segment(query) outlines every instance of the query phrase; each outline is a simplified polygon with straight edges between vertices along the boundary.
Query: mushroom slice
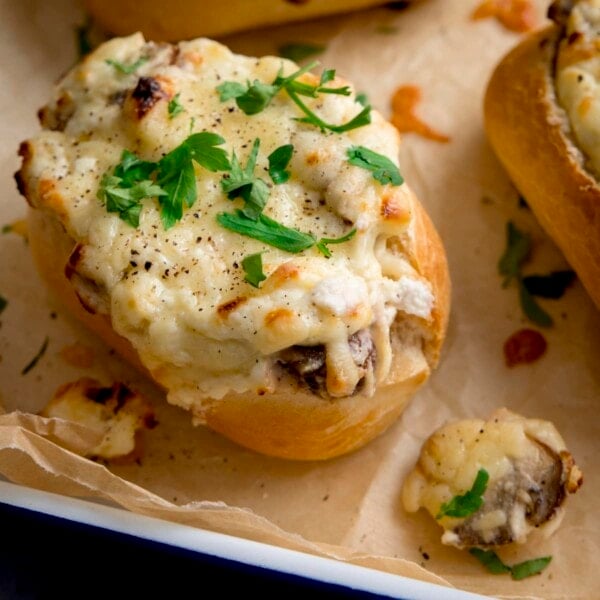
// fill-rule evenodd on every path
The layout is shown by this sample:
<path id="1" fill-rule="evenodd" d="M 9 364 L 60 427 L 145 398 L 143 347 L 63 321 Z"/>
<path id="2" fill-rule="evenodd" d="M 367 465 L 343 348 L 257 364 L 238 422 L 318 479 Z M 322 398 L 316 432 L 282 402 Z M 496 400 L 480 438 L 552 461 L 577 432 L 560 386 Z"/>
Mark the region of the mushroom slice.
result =
<path id="1" fill-rule="evenodd" d="M 60 418 L 81 424 L 99 432 L 102 436 L 101 441 L 86 454 L 91 457 L 109 460 L 134 456 L 139 453 L 138 432 L 144 429 L 151 429 L 156 425 L 153 410 L 141 394 L 131 390 L 124 384 L 116 382 L 109 386 L 102 386 L 98 381 L 88 378 L 82 378 L 76 381 L 61 386 L 41 412 L 41 416 Z"/>
<path id="2" fill-rule="evenodd" d="M 445 528 L 441 542 L 461 548 L 475 546 L 485 547 L 524 542 L 533 530 L 540 529 L 547 537 L 557 528 L 564 514 L 563 504 L 568 494 L 575 493 L 582 483 L 582 474 L 553 424 L 547 421 L 525 418 L 501 408 L 486 421 L 473 419 L 449 423 L 437 430 L 424 444 L 417 464 L 404 483 L 402 498 L 405 509 L 412 513 L 423 507 Z M 487 485 L 473 485 L 483 470 L 487 476 Z M 461 510 L 456 510 L 457 500 Z"/>

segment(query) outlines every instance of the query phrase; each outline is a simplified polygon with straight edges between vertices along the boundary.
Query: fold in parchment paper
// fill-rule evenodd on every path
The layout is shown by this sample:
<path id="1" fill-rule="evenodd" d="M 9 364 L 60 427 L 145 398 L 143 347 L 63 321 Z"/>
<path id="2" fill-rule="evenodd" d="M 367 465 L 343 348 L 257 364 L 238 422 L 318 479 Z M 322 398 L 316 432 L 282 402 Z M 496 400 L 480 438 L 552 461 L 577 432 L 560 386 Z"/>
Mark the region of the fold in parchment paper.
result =
<path id="1" fill-rule="evenodd" d="M 510 335 L 525 325 L 515 288 L 503 289 L 495 267 L 504 247 L 505 224 L 510 218 L 534 237 L 534 251 L 527 270 L 538 274 L 566 267 L 565 262 L 525 208 L 487 145 L 483 131 L 481 107 L 484 88 L 495 62 L 520 38 L 492 19 L 471 21 L 476 2 L 464 0 L 425 0 L 402 12 L 383 8 L 316 22 L 245 34 L 225 40 L 234 50 L 250 54 L 275 53 L 279 45 L 294 41 L 326 44 L 321 61 L 355 83 L 358 90 L 366 92 L 375 107 L 390 117 L 390 100 L 399 86 L 416 86 L 422 92 L 416 115 L 450 140 L 446 144 L 409 133 L 404 136 L 400 169 L 435 221 L 447 248 L 453 283 L 453 305 L 447 341 L 440 366 L 397 423 L 385 434 L 355 454 L 322 463 L 288 462 L 253 454 L 202 428 L 192 428 L 188 414 L 164 403 L 162 393 L 126 366 L 48 297 L 34 270 L 25 240 L 13 230 L 0 235 L 0 293 L 9 303 L 0 317 L 0 401 L 7 413 L 0 415 L 0 474 L 20 484 L 69 495 L 108 500 L 133 511 L 282 546 L 325 555 L 425 580 L 507 598 L 593 598 L 600 586 L 597 559 L 600 543 L 600 483 L 595 463 L 600 439 L 597 415 L 600 398 L 600 316 L 577 283 L 559 301 L 542 301 L 556 324 L 544 332 L 549 349 L 537 363 L 506 368 L 501 346 Z M 415 462 L 422 442 L 437 427 L 451 418 L 485 417 L 499 406 L 555 422 L 585 474 L 585 485 L 567 504 L 567 514 L 559 531 L 549 541 L 502 550 L 500 554 L 508 564 L 548 554 L 554 557 L 545 573 L 520 582 L 487 573 L 468 553 L 440 545 L 440 529 L 426 513 L 405 514 L 399 500 L 402 481 Z M 73 27 L 84 20 L 77 6 L 70 1 L 17 3 L 1 0 L 1 70 L 0 225 L 22 220 L 27 209 L 12 180 L 18 143 L 38 131 L 35 112 L 48 99 L 53 81 L 75 61 Z M 85 375 L 109 384 L 118 379 L 143 392 L 153 404 L 159 426 L 145 433 L 143 455 L 137 463 L 104 465 L 78 456 L 98 442 L 97 435 L 84 428 L 35 416 L 59 385 Z M 93 365 L 77 368 L 65 360 L 63 349 L 76 343 L 92 350 Z M 48 337 L 48 347 L 34 368 L 23 376 L 22 371 Z M 536 5 L 538 23 L 543 24 L 544 4 Z"/>

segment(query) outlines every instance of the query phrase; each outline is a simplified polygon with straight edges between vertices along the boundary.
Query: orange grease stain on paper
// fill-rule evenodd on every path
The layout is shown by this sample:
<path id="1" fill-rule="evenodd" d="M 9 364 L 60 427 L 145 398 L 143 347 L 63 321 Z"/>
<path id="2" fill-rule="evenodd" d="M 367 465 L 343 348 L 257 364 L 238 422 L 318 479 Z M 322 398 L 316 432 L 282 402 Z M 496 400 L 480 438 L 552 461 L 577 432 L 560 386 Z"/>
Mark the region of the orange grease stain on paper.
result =
<path id="1" fill-rule="evenodd" d="M 451 141 L 449 137 L 436 131 L 415 114 L 415 110 L 421 99 L 421 91 L 419 87 L 411 85 L 406 85 L 398 87 L 393 96 L 391 101 L 392 111 L 391 122 L 401 133 L 412 132 L 429 139 L 443 143 Z"/>
<path id="2" fill-rule="evenodd" d="M 475 10 L 470 17 L 474 20 L 478 20 L 488 18 L 495 18 L 505 27 L 509 30 L 517 32 L 526 32 L 532 30 L 536 25 L 536 14 L 531 0 L 484 0 Z"/>
<path id="3" fill-rule="evenodd" d="M 63 360 L 70 365 L 79 368 L 92 368 L 94 361 L 94 353 L 93 349 L 78 342 L 65 346 L 60 350 L 60 355 Z"/>

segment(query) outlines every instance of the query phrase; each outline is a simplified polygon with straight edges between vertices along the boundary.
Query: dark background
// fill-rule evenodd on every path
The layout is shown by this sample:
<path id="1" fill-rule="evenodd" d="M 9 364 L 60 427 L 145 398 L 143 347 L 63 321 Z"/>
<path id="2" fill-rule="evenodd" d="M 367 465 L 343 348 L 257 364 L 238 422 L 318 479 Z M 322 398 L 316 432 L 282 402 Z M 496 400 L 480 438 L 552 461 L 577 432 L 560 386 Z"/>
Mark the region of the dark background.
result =
<path id="1" fill-rule="evenodd" d="M 285 596 L 309 598 L 379 598 L 383 597 L 279 573 L 143 540 L 130 536 L 72 522 L 0 503 L 0 599 L 76 598 L 80 599 L 99 598 L 192 598 L 202 600 L 236 596 Z"/>

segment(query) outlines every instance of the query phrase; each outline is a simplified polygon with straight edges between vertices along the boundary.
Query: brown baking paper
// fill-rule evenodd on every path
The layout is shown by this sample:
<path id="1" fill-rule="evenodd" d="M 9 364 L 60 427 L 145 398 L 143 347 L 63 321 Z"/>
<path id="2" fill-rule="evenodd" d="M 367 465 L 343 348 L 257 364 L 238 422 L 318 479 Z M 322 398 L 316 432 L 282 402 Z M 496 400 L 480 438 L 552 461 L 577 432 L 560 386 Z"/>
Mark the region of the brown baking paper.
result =
<path id="1" fill-rule="evenodd" d="M 245 34 L 226 40 L 234 50 L 252 54 L 274 53 L 282 42 L 315 42 L 328 44 L 321 61 L 355 83 L 385 115 L 390 115 L 390 99 L 398 85 L 418 85 L 423 96 L 417 115 L 451 140 L 444 144 L 406 133 L 401 154 L 401 171 L 429 211 L 446 245 L 453 283 L 453 304 L 447 339 L 440 366 L 391 430 L 357 453 L 322 463 L 290 462 L 256 455 L 201 427 L 192 428 L 188 414 L 165 403 L 161 392 L 125 365 L 49 298 L 35 273 L 24 238 L 13 231 L 0 235 L 0 293 L 9 303 L 0 317 L 0 401 L 7 413 L 0 415 L 0 474 L 20 484 L 69 495 L 108 500 L 133 511 L 285 547 L 333 557 L 407 576 L 507 598 L 593 598 L 600 586 L 597 558 L 600 544 L 600 482 L 594 462 L 599 449 L 600 317 L 578 283 L 559 301 L 541 301 L 556 323 L 544 333 L 549 349 L 537 363 L 508 369 L 501 350 L 508 336 L 525 325 L 514 288 L 503 289 L 495 267 L 503 250 L 506 220 L 512 219 L 534 237 L 534 253 L 527 269 L 538 274 L 566 267 L 564 259 L 536 224 L 528 210 L 519 207 L 518 196 L 485 141 L 481 110 L 483 91 L 494 64 L 520 38 L 493 20 L 471 21 L 475 1 L 426 0 L 403 12 L 383 8 L 311 23 Z M 422 442 L 437 427 L 451 418 L 485 417 L 499 406 L 555 422 L 584 472 L 585 486 L 569 501 L 563 525 L 550 540 L 503 550 L 500 555 L 510 563 L 550 554 L 553 561 L 542 575 L 519 582 L 489 574 L 467 553 L 440 545 L 440 529 L 426 513 L 405 514 L 399 500 L 402 482 L 416 460 Z M 75 61 L 73 27 L 84 19 L 72 1 L 18 3 L 1 0 L 0 43 L 1 70 L 0 225 L 22 220 L 27 209 L 12 180 L 18 143 L 38 130 L 35 112 L 48 99 L 53 81 Z M 35 416 L 59 385 L 85 375 L 107 383 L 120 380 L 143 392 L 154 405 L 159 426 L 145 433 L 143 456 L 137 463 L 105 466 L 79 456 L 98 442 L 96 434 L 80 426 Z M 61 358 L 61 349 L 76 342 L 93 350 L 93 366 L 76 368 Z M 48 337 L 47 351 L 26 375 L 21 372 Z M 545 6 L 537 4 L 540 25 Z"/>

